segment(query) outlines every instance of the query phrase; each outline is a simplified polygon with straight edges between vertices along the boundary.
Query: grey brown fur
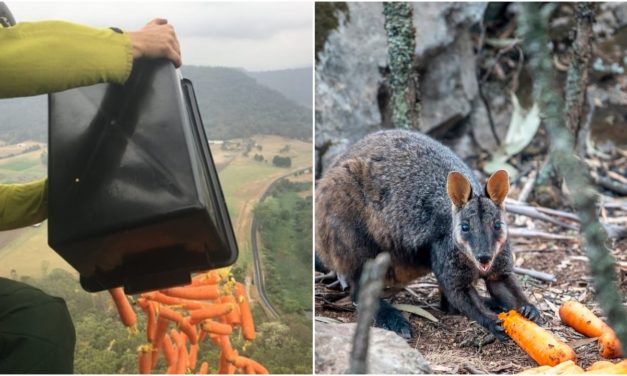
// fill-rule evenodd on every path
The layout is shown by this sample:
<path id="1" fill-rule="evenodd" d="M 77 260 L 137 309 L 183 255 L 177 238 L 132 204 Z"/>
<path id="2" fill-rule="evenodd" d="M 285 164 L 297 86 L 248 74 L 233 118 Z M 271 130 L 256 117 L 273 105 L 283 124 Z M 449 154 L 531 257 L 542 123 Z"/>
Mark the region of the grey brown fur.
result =
<path id="1" fill-rule="evenodd" d="M 504 207 L 500 201 L 488 196 L 471 171 L 451 150 L 427 136 L 414 132 L 398 130 L 388 130 L 370 134 L 355 144 L 335 161 L 318 183 L 316 191 L 316 251 L 323 263 L 329 268 L 346 277 L 353 289 L 353 298 L 364 263 L 381 252 L 390 252 L 392 262 L 386 277 L 386 286 L 391 289 L 399 288 L 418 277 L 433 271 L 442 292 L 442 305 L 452 311 L 459 311 L 482 325 L 501 339 L 505 337 L 494 310 L 517 309 L 531 319 L 539 319 L 539 313 L 528 301 L 519 288 L 512 273 L 512 258 L 506 231 Z M 383 301 L 374 324 L 392 330 L 406 337 L 411 335 L 411 327 L 405 318 L 389 304 Z M 466 202 L 456 206 L 447 192 L 447 180 L 451 171 L 457 171 L 465 177 L 460 179 L 470 194 Z M 480 278 L 485 280 L 491 299 L 487 300 L 479 296 L 472 284 Z M 501 186 L 491 185 L 493 191 L 502 190 L 503 175 L 499 177 Z M 496 221 L 504 227 L 496 230 Z M 466 232 L 462 231 L 461 223 L 465 225 Z"/>

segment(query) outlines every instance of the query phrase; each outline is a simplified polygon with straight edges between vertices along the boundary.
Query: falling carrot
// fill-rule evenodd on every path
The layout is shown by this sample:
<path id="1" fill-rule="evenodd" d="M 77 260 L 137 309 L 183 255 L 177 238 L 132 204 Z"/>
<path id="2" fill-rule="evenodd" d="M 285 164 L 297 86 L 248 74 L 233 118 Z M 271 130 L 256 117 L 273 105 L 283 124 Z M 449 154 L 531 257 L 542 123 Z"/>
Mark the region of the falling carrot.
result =
<path id="1" fill-rule="evenodd" d="M 171 306 L 179 306 L 185 309 L 197 309 L 202 308 L 207 304 L 191 300 L 178 298 L 167 295 L 157 291 L 158 292 L 153 292 L 142 294 L 142 297 L 163 304 Z"/>
<path id="2" fill-rule="evenodd" d="M 247 299 L 244 287 L 241 283 L 237 283 L 236 287 L 237 291 L 237 298 L 239 303 L 239 307 L 241 316 L 241 322 L 242 334 L 245 339 L 249 341 L 253 341 L 256 335 L 254 325 L 252 314 L 249 303 Z"/>
<path id="3" fill-rule="evenodd" d="M 204 332 L 206 332 L 221 335 L 228 335 L 232 334 L 232 328 L 230 325 L 219 323 L 209 319 L 202 321 L 202 328 Z"/>
<path id="4" fill-rule="evenodd" d="M 155 307 L 155 303 L 147 300 L 144 298 L 139 298 L 137 301 L 139 305 L 146 314 L 147 316 L 146 333 L 148 342 L 153 343 L 155 339 L 156 333 L 156 322 Z"/>
<path id="5" fill-rule="evenodd" d="M 196 368 L 198 352 L 199 350 L 199 344 L 195 344 L 190 346 L 190 348 L 188 356 L 188 367 L 193 370 Z"/>
<path id="6" fill-rule="evenodd" d="M 192 280 L 191 286 L 212 285 L 218 284 L 220 282 L 221 278 L 218 272 L 214 270 L 208 272 L 199 274 L 199 275 L 193 277 Z"/>
<path id="7" fill-rule="evenodd" d="M 250 363 L 252 366 L 256 374 L 269 374 L 269 371 L 262 365 L 256 361 L 252 359 L 249 359 Z"/>
<path id="8" fill-rule="evenodd" d="M 589 337 L 599 337 L 598 341 L 600 354 L 605 358 L 611 359 L 615 358 L 619 358 L 623 356 L 620 342 L 613 329 L 610 327 L 585 306 L 578 302 L 570 300 L 563 303 L 560 308 L 559 313 L 561 320 L 566 324 L 570 326 L 578 332 Z"/>
<path id="9" fill-rule="evenodd" d="M 143 345 L 138 348 L 138 356 L 139 374 L 150 374 L 152 368 L 151 364 L 152 348 L 150 345 Z"/>
<path id="10" fill-rule="evenodd" d="M 215 299 L 220 296 L 218 286 L 214 285 L 204 285 L 206 286 L 188 287 L 178 287 L 161 290 L 163 294 L 178 298 L 194 300 L 210 300 Z"/>
<path id="11" fill-rule="evenodd" d="M 540 365 L 549 365 L 554 366 L 568 360 L 576 361 L 576 356 L 573 350 L 550 333 L 524 317 L 514 310 L 512 310 L 507 313 L 503 312 L 498 315 L 498 318 L 503 321 L 503 326 L 507 334 L 532 358 Z"/>
<path id="12" fill-rule="evenodd" d="M 222 351 L 220 355 L 218 370 L 218 374 L 232 374 L 232 372 L 230 372 L 232 365 L 228 361 L 226 358 L 224 351 Z"/>
<path id="13" fill-rule="evenodd" d="M 209 365 L 205 360 L 201 365 L 197 374 L 207 374 L 209 370 Z"/>
<path id="14" fill-rule="evenodd" d="M 190 315 L 192 324 L 195 324 L 204 320 L 209 319 L 228 314 L 230 312 L 234 309 L 234 304 L 228 304 L 224 303 L 222 304 L 214 304 L 205 308 L 201 309 L 192 310 Z"/>
<path id="15" fill-rule="evenodd" d="M 220 337 L 220 346 L 224 355 L 226 360 L 229 362 L 234 362 L 237 356 L 237 355 L 236 351 L 232 348 L 230 340 L 228 336 L 223 335 L 221 336 Z"/>
<path id="16" fill-rule="evenodd" d="M 177 355 L 176 372 L 178 374 L 184 374 L 188 367 L 188 363 L 189 359 L 186 344 L 185 335 L 184 335 L 173 329 L 171 332 L 171 335 L 175 342 L 177 347 L 177 351 L 178 357 Z"/>
<path id="17" fill-rule="evenodd" d="M 122 288 L 120 287 L 108 290 L 112 297 L 117 309 L 122 322 L 126 327 L 132 330 L 136 330 L 137 317 L 124 292 Z"/>
<path id="18" fill-rule="evenodd" d="M 239 326 L 241 323 L 241 315 L 239 307 L 239 304 L 236 304 L 236 299 L 231 295 L 226 295 L 221 298 L 223 303 L 228 303 L 234 304 L 234 309 L 226 315 L 226 323 L 232 326 Z"/>
<path id="19" fill-rule="evenodd" d="M 162 347 L 165 359 L 166 359 L 166 363 L 168 366 L 175 365 L 176 365 L 177 359 L 177 354 L 174 348 L 171 340 L 169 335 L 166 332 L 166 334 L 163 341 L 163 347 Z"/>

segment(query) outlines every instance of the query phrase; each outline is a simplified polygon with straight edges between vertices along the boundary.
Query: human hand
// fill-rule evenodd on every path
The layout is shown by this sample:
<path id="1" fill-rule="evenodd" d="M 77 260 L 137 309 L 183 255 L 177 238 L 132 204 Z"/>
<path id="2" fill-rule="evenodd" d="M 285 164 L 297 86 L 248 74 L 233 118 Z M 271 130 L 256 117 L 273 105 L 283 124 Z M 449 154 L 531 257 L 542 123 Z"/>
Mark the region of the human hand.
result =
<path id="1" fill-rule="evenodd" d="M 157 18 L 145 25 L 141 30 L 127 33 L 130 39 L 133 51 L 133 58 L 166 58 L 174 62 L 175 66 L 179 67 L 182 63 L 179 43 L 172 25 L 168 24 L 166 19 Z"/>

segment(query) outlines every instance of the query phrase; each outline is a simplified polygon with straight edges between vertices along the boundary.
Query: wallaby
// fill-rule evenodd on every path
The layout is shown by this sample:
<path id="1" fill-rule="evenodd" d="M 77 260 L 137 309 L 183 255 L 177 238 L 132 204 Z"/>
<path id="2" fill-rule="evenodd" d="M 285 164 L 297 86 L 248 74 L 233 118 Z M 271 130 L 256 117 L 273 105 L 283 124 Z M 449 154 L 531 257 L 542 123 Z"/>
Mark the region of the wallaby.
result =
<path id="1" fill-rule="evenodd" d="M 386 288 L 397 289 L 433 270 L 441 291 L 441 305 L 450 312 L 458 311 L 479 323 L 501 340 L 507 339 L 495 311 L 515 309 L 528 318 L 539 322 L 540 313 L 526 298 L 517 283 L 512 271 L 512 257 L 508 239 L 504 201 L 509 189 L 509 179 L 505 170 L 498 171 L 491 176 L 483 190 L 467 165 L 448 148 L 427 136 L 412 131 L 388 130 L 370 134 L 350 147 L 348 151 L 336 159 L 316 186 L 316 251 L 322 262 L 329 268 L 346 277 L 352 290 L 352 299 L 356 302 L 358 282 L 365 261 L 382 252 L 390 252 L 392 264 L 386 276 Z M 382 299 L 374 325 L 394 331 L 407 338 L 411 337 L 411 326 L 401 313 Z M 491 299 L 482 298 L 472 285 L 480 278 L 484 279 Z"/>

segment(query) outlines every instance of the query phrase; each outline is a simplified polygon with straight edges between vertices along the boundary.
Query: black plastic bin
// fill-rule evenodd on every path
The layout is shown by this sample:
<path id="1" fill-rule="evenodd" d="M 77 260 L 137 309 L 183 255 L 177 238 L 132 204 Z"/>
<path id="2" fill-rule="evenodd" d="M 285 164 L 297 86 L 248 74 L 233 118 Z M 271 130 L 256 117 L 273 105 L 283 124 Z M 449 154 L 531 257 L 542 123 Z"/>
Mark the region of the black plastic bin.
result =
<path id="1" fill-rule="evenodd" d="M 228 213 L 197 106 L 192 83 L 188 80 L 181 80 L 172 64 L 166 61 L 135 62 L 132 74 L 124 85 L 102 84 L 65 91 L 49 95 L 49 245 L 80 273 L 82 287 L 89 292 L 123 286 L 128 294 L 189 282 L 191 272 L 227 266 L 236 260 L 238 252 Z"/>

